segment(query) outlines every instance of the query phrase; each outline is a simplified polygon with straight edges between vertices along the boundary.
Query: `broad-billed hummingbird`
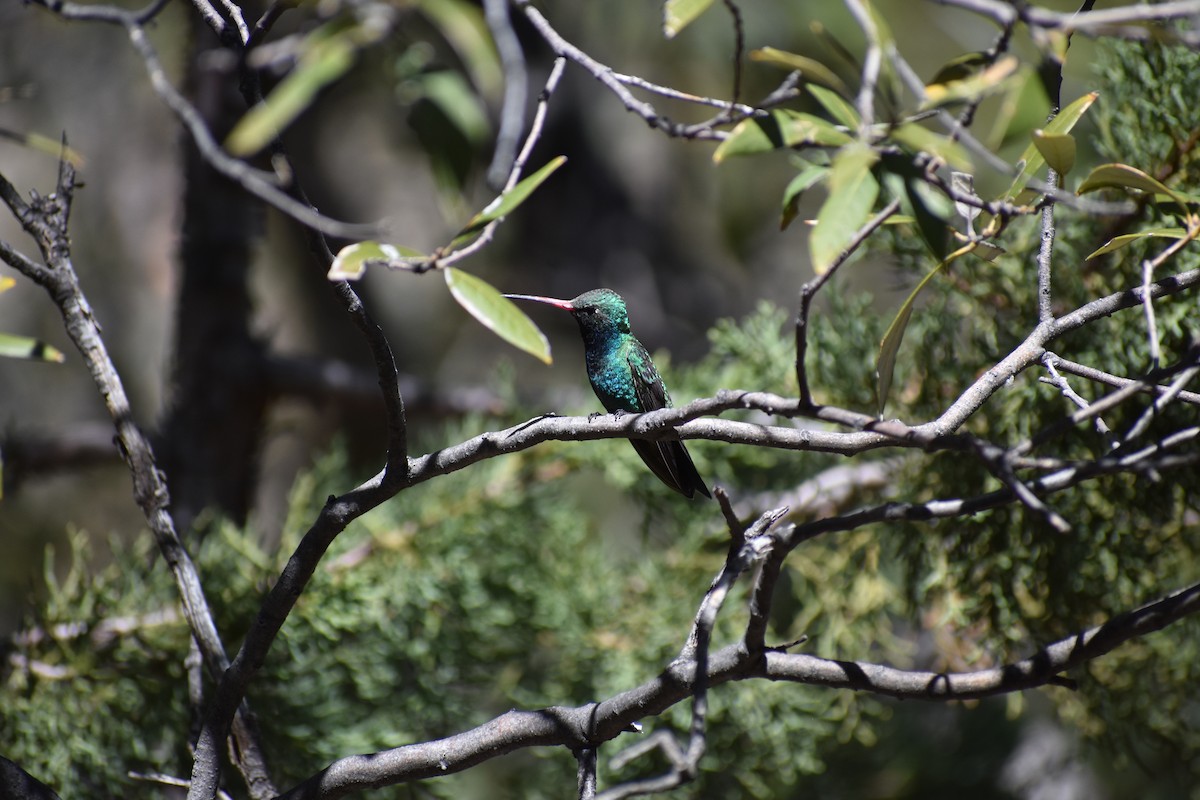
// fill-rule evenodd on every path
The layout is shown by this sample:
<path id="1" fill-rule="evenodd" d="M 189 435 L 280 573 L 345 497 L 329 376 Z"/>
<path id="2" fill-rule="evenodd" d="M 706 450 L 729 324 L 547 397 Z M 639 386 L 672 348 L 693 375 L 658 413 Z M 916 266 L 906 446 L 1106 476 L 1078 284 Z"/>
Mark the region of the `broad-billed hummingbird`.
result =
<path id="1" fill-rule="evenodd" d="M 646 349 L 631 332 L 626 306 L 620 295 L 610 289 L 597 289 L 581 294 L 570 301 L 540 296 L 508 294 L 508 298 L 543 303 L 571 312 L 579 326 L 584 344 L 587 373 L 595 393 L 609 413 L 626 412 L 641 413 L 669 407 L 671 402 L 666 388 Z M 666 485 L 690 499 L 697 491 L 707 497 L 712 497 L 682 442 L 677 440 L 632 440 L 631 444 L 652 472 Z"/>

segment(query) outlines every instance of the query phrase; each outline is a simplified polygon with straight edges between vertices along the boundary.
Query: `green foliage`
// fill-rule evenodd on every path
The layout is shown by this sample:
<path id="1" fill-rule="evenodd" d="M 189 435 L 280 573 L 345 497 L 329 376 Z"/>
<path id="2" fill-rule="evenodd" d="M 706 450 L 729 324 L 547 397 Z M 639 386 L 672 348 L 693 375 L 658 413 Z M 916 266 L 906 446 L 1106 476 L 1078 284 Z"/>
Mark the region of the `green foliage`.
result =
<path id="1" fill-rule="evenodd" d="M 1020 657 L 1032 649 L 1195 581 L 1200 570 L 1199 541 L 1194 516 L 1200 482 L 1195 472 L 1176 472 L 1164 481 L 1129 475 L 1102 479 L 1047 497 L 1047 502 L 1073 524 L 1069 535 L 1058 534 L 1037 515 L 1017 505 L 942 525 L 910 524 L 884 532 L 903 570 L 911 608 L 924 609 L 921 621 L 939 643 L 933 668 L 952 668 Z M 1036 220 L 1012 224 L 1001 241 L 1009 253 L 993 262 L 959 261 L 923 294 L 901 353 L 891 412 L 905 419 L 931 419 L 985 367 L 1012 350 L 1037 315 L 1036 284 L 1031 273 L 1038 241 Z M 1090 663 L 1079 675 L 1080 692 L 1048 691 L 1064 719 L 1124 764 L 1141 759 L 1165 786 L 1184 785 L 1197 766 L 1184 755 L 1200 748 L 1200 726 L 1194 725 L 1194 687 L 1198 681 L 1195 621 L 1190 621 Z M 1200 110 L 1180 103 L 1172 75 L 1194 74 L 1200 63 L 1196 54 L 1119 44 L 1100 67 L 1111 84 L 1093 110 L 1103 131 L 1102 157 L 1136 166 L 1152 175 L 1191 174 L 1195 165 L 1175 147 L 1200 127 Z M 1055 313 L 1141 283 L 1140 263 L 1167 245 L 1148 238 L 1088 263 L 1083 258 L 1114 232 L 1062 208 L 1058 213 L 1054 281 Z M 1034 368 L 997 393 L 967 428 L 1004 446 L 1017 444 L 1073 409 L 1054 387 L 1040 382 Z M 1131 309 L 1052 345 L 1062 356 L 1133 377 L 1152 367 L 1144 318 Z M 922 499 L 970 497 L 1000 487 L 972 455 L 947 453 L 913 463 L 895 486 L 897 496 Z M 1154 305 L 1166 363 L 1177 360 L 1188 348 L 1195 317 L 1194 299 L 1166 299 Z M 1092 427 L 1082 426 L 1035 452 L 1062 457 L 1094 457 L 1107 451 L 1107 442 Z M 882 245 L 902 273 L 915 279 L 929 269 L 928 256 L 899 230 Z M 1104 417 L 1112 430 L 1126 431 L 1151 402 L 1148 395 Z M 1155 431 L 1188 424 L 1189 413 L 1173 408 L 1161 414 L 1143 440 L 1154 441 Z M 1170 220 L 1148 205 L 1122 224 L 1138 229 Z M 1192 247 L 1169 262 L 1171 272 L 1196 268 L 1198 259 Z M 1073 378 L 1071 384 L 1087 398 L 1103 395 L 1103 388 Z"/>
<path id="2" fill-rule="evenodd" d="M 187 731 L 186 680 L 183 666 L 188 640 L 182 621 L 172 614 L 165 621 L 139 618 L 149 613 L 178 608 L 162 569 L 151 568 L 147 546 L 119 552 L 109 566 L 94 571 L 89 567 L 91 546 L 83 533 L 73 532 L 67 573 L 62 580 L 55 579 L 53 552 L 48 553 L 46 567 L 48 595 L 24 631 L 30 641 L 13 643 L 3 679 L 0 718 L 6 755 L 65 797 L 159 797 L 159 789 L 130 781 L 127 770 L 180 772 L 186 757 L 182 738 Z M 129 622 L 132 631 L 106 636 L 100 620 Z"/>

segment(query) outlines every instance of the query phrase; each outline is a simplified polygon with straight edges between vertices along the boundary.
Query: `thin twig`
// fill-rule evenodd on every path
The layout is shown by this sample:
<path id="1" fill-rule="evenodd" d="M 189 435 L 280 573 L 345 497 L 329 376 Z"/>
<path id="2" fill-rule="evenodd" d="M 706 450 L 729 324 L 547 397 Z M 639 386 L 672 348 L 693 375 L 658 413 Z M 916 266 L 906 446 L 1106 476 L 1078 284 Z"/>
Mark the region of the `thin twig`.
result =
<path id="1" fill-rule="evenodd" d="M 1118 388 L 1131 385 L 1136 385 L 1140 391 L 1147 392 L 1163 393 L 1167 391 L 1167 387 L 1159 385 L 1152 385 L 1143 381 L 1117 376 L 1064 358 L 1057 354 L 1047 353 L 1054 358 L 1054 365 L 1061 370 L 1089 380 Z M 1195 405 L 1200 405 L 1200 392 L 1180 391 L 1176 397 L 1179 401 Z"/>

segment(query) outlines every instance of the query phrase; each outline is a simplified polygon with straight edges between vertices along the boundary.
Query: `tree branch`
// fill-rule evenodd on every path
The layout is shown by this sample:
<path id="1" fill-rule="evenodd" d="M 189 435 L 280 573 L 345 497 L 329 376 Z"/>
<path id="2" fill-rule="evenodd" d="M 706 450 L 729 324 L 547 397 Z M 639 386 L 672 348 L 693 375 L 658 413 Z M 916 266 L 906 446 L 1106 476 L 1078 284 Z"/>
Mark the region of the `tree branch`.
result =
<path id="1" fill-rule="evenodd" d="M 61 161 L 56 193 L 44 198 L 36 197 L 27 205 L 5 177 L 0 174 L 0 196 L 36 242 L 47 265 L 26 275 L 44 287 L 58 308 L 67 332 L 82 357 L 104 402 L 116 429 L 118 446 L 133 478 L 134 498 L 142 511 L 175 580 L 188 624 L 200 648 L 211 676 L 220 677 L 229 663 L 194 563 L 178 535 L 169 510 L 170 501 L 165 480 L 156 465 L 153 449 L 134 419 L 122 381 L 108 353 L 97 320 L 81 288 L 71 258 L 68 225 L 75 184 L 75 169 L 66 161 Z M 243 759 L 238 764 L 256 797 L 272 791 L 249 708 L 240 697 L 229 717 L 237 713 L 235 732 Z M 20 271 L 27 263 L 22 260 L 7 263 Z"/>
<path id="2" fill-rule="evenodd" d="M 866 662 L 829 660 L 808 655 L 768 651 L 760 659 L 738 643 L 713 652 L 705 678 L 710 686 L 756 678 L 869 692 L 899 699 L 937 701 L 977 699 L 1050 685 L 1064 685 L 1061 673 L 1107 653 L 1131 639 L 1147 635 L 1200 610 L 1199 583 L 1041 648 L 1029 657 L 1013 663 L 973 672 L 943 673 L 905 670 Z M 282 795 L 280 800 L 332 800 L 360 790 L 432 778 L 461 771 L 495 757 L 529 747 L 562 746 L 578 750 L 614 739 L 639 720 L 659 713 L 692 695 L 695 685 L 695 661 L 676 661 L 654 680 L 598 703 L 573 708 L 557 706 L 533 711 L 511 711 L 469 731 L 443 739 L 342 758 Z"/>

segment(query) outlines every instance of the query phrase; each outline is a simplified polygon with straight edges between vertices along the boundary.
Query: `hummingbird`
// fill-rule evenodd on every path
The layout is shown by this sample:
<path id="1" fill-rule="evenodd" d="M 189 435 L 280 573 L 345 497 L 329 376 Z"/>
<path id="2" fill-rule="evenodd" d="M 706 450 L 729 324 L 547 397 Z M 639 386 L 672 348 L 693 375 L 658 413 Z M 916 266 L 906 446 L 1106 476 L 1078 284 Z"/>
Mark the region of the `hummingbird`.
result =
<path id="1" fill-rule="evenodd" d="M 618 293 L 602 288 L 586 292 L 570 300 L 528 295 L 506 294 L 509 299 L 533 301 L 569 311 L 579 325 L 584 345 L 586 369 L 593 391 L 609 413 L 627 412 L 642 413 L 672 406 L 665 384 L 646 349 L 632 333 L 625 303 Z M 664 484 L 688 498 L 698 492 L 707 497 L 712 496 L 680 440 L 631 440 L 631 444 L 648 467 Z"/>

